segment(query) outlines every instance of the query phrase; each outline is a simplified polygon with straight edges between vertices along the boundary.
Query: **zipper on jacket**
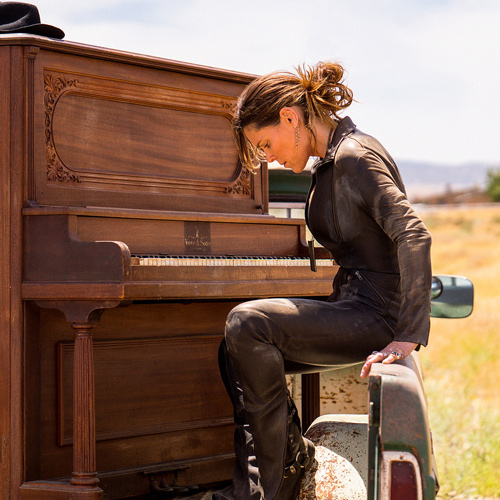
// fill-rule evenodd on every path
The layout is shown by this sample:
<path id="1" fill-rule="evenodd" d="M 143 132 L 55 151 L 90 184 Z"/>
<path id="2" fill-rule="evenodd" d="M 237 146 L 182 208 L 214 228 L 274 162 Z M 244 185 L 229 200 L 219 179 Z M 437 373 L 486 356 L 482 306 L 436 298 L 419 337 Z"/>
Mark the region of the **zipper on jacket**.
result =
<path id="1" fill-rule="evenodd" d="M 368 279 L 365 279 L 358 269 L 357 271 L 356 269 L 355 274 L 359 280 L 365 283 L 366 285 L 379 300 L 382 306 L 385 306 L 385 302 L 382 296 L 378 291 L 372 284 Z"/>
<path id="2" fill-rule="evenodd" d="M 340 230 L 340 226 L 338 222 L 337 214 L 337 210 L 335 205 L 336 197 L 335 189 L 336 187 L 336 180 L 335 163 L 333 163 L 332 168 L 333 168 L 332 175 L 332 193 L 331 198 L 332 202 L 333 222 L 335 231 L 339 242 L 343 242 L 342 234 Z"/>
<path id="3" fill-rule="evenodd" d="M 343 241 L 342 235 L 340 229 L 337 219 L 337 212 L 335 208 L 333 208 L 333 218 L 334 228 L 338 238 L 340 242 Z M 334 204 L 334 199 L 332 199 L 332 204 Z"/>

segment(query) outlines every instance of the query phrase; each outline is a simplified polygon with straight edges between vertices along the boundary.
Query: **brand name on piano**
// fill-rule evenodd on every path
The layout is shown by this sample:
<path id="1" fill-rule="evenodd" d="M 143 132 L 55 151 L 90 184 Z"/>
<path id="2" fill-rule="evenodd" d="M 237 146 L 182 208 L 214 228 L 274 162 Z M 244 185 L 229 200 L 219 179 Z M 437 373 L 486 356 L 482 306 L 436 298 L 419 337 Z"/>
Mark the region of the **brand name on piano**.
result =
<path id="1" fill-rule="evenodd" d="M 184 240 L 186 253 L 195 254 L 211 254 L 211 244 L 210 223 L 204 222 L 196 222 L 186 221 L 184 224 Z"/>

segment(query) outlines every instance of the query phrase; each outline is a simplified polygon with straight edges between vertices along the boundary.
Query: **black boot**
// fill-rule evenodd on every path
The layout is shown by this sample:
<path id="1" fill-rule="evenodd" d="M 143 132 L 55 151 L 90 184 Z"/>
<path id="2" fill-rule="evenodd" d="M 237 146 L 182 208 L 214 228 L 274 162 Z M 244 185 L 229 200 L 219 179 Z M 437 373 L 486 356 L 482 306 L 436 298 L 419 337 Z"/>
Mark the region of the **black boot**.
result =
<path id="1" fill-rule="evenodd" d="M 291 397 L 288 395 L 288 436 L 287 449 L 283 481 L 279 491 L 274 500 L 295 500 L 300 490 L 301 481 L 305 472 L 310 469 L 313 463 L 315 451 L 314 444 L 303 436 L 302 437 L 300 420 L 297 409 Z"/>
<path id="2" fill-rule="evenodd" d="M 235 430 L 234 431 L 234 440 L 236 460 L 234 470 L 233 479 L 231 485 L 217 492 L 212 495 L 213 500 L 263 500 L 264 494 L 260 480 L 260 476 L 255 455 L 253 437 L 250 431 L 247 414 L 244 407 L 242 389 L 227 351 L 224 339 L 220 345 L 218 358 L 220 373 L 227 392 L 233 405 Z"/>

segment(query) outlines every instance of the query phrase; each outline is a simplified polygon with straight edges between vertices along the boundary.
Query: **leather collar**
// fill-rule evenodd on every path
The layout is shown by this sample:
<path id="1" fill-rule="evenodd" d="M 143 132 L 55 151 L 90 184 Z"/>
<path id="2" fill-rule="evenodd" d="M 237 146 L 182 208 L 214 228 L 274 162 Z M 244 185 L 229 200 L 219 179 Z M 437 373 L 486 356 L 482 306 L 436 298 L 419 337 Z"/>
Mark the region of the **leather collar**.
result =
<path id="1" fill-rule="evenodd" d="M 344 139 L 346 137 L 356 130 L 356 126 L 348 115 L 340 120 L 334 133 L 330 143 L 329 143 L 325 157 L 319 159 L 315 161 L 311 168 L 311 173 L 314 174 L 320 166 L 334 159 L 336 153 L 341 143 Z"/>

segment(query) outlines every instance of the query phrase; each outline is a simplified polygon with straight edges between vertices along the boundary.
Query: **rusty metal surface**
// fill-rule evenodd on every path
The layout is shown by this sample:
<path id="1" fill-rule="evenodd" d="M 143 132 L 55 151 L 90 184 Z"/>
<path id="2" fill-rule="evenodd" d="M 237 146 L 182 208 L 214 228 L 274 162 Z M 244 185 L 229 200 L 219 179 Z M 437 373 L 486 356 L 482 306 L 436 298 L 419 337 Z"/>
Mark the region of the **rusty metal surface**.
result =
<path id="1" fill-rule="evenodd" d="M 361 379 L 359 376 L 362 364 L 355 364 L 355 365 L 320 372 L 320 415 L 341 414 L 368 414 L 368 379 Z M 286 375 L 287 387 L 298 409 L 300 417 L 302 421 L 302 388 L 300 375 Z"/>
<path id="2" fill-rule="evenodd" d="M 331 370 L 320 373 L 320 380 L 321 390 L 320 397 L 321 415 L 334 414 L 366 414 L 368 411 L 368 403 L 367 390 L 368 379 L 360 379 L 360 374 L 362 363 L 340 369 Z"/>
<path id="3" fill-rule="evenodd" d="M 367 433 L 368 423 L 366 415 L 325 415 L 315 420 L 305 435 L 316 445 L 315 461 L 311 469 L 305 473 L 298 500 L 367 500 Z"/>

